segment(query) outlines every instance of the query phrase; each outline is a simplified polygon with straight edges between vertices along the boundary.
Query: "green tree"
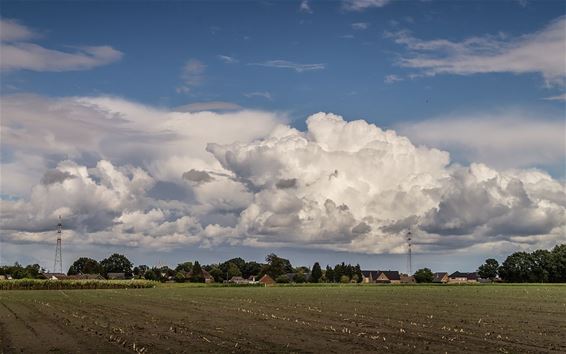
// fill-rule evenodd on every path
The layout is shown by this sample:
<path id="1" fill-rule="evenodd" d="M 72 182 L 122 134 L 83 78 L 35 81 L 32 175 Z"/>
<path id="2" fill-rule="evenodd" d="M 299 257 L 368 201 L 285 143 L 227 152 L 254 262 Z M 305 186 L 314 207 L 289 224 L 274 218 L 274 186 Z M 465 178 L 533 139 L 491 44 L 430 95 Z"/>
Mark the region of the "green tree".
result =
<path id="1" fill-rule="evenodd" d="M 257 276 L 261 273 L 263 265 L 257 262 L 253 261 L 249 262 L 247 262 L 242 270 L 242 276 L 246 278 L 250 277 L 251 276 Z"/>
<path id="2" fill-rule="evenodd" d="M 199 262 L 195 261 L 193 266 L 192 271 L 190 278 L 190 282 L 197 282 L 204 283 L 205 281 L 203 272 Z"/>
<path id="3" fill-rule="evenodd" d="M 69 275 L 86 274 L 101 274 L 101 268 L 99 262 L 93 259 L 86 257 L 81 257 L 74 261 L 74 262 L 70 267 L 67 274 Z"/>
<path id="4" fill-rule="evenodd" d="M 13 266 L 8 268 L 8 274 L 10 274 L 11 275 L 13 279 L 22 279 L 26 278 L 27 274 L 24 268 L 17 261 Z"/>
<path id="5" fill-rule="evenodd" d="M 193 263 L 189 261 L 178 264 L 177 267 L 175 269 L 176 272 L 181 272 L 179 271 L 185 272 L 187 273 L 191 271 L 193 266 Z"/>
<path id="6" fill-rule="evenodd" d="M 549 282 L 550 276 L 552 272 L 552 253 L 546 250 L 537 250 L 530 254 L 531 261 L 531 265 L 529 281 L 532 282 Z"/>
<path id="7" fill-rule="evenodd" d="M 146 271 L 143 276 L 146 280 L 150 280 L 155 281 L 159 280 L 158 276 L 153 269 L 150 269 Z"/>
<path id="8" fill-rule="evenodd" d="M 125 273 L 126 277 L 132 277 L 132 270 L 133 264 L 126 256 L 115 253 L 100 262 L 100 266 L 103 274 L 105 277 L 109 273 Z"/>
<path id="9" fill-rule="evenodd" d="M 25 267 L 26 279 L 27 278 L 34 279 L 38 277 L 41 271 L 41 267 L 37 264 L 33 264 Z"/>
<path id="10" fill-rule="evenodd" d="M 328 265 L 327 264 L 326 268 L 324 276 L 325 276 L 326 282 L 332 283 L 336 282 L 335 274 L 333 268 Z"/>
<path id="11" fill-rule="evenodd" d="M 171 278 L 175 277 L 178 272 L 172 269 L 167 266 L 162 266 L 159 270 L 163 277 L 167 280 Z"/>
<path id="12" fill-rule="evenodd" d="M 226 264 L 228 268 L 230 263 L 231 263 L 235 265 L 240 271 L 241 273 L 244 269 L 246 264 L 245 260 L 239 257 L 235 257 L 237 258 L 233 258 L 223 263 Z"/>
<path id="13" fill-rule="evenodd" d="M 497 277 L 499 269 L 499 265 L 498 261 L 492 258 L 485 260 L 485 263 L 478 268 L 478 273 L 479 277 L 486 279 L 494 280 Z"/>
<path id="14" fill-rule="evenodd" d="M 177 272 L 174 278 L 175 282 L 180 283 L 186 282 L 185 281 L 186 279 L 184 273 L 184 272 L 179 271 L 181 272 Z"/>
<path id="15" fill-rule="evenodd" d="M 288 283 L 290 282 L 289 278 L 285 275 L 280 275 L 275 279 L 276 283 Z"/>
<path id="16" fill-rule="evenodd" d="M 566 244 L 562 244 L 554 247 L 551 253 L 551 261 L 549 267 L 549 271 L 550 275 L 549 277 L 551 282 L 557 282 L 566 283 Z"/>
<path id="17" fill-rule="evenodd" d="M 305 283 L 307 279 L 306 278 L 304 273 L 300 272 L 294 275 L 293 280 L 296 283 Z"/>
<path id="18" fill-rule="evenodd" d="M 220 268 L 215 266 L 209 272 L 212 277 L 213 277 L 215 282 L 222 283 L 224 279 L 224 274 Z"/>
<path id="19" fill-rule="evenodd" d="M 317 262 L 315 262 L 312 269 L 309 281 L 313 283 L 318 283 L 322 277 L 322 270 L 319 263 Z"/>
<path id="20" fill-rule="evenodd" d="M 133 273 L 135 277 L 142 278 L 145 274 L 145 272 L 149 270 L 149 267 L 146 265 L 140 265 L 133 268 Z"/>
<path id="21" fill-rule="evenodd" d="M 269 254 L 266 258 L 267 264 L 268 262 L 267 266 L 264 271 L 274 279 L 278 278 L 279 276 L 287 273 L 291 273 L 293 270 L 291 263 L 286 259 L 279 257 L 274 254 Z"/>
<path id="22" fill-rule="evenodd" d="M 514 282 L 519 283 L 524 282 L 528 282 L 531 278 L 530 274 L 532 266 L 532 259 L 528 253 L 524 252 L 516 252 L 509 256 L 508 256 L 499 269 L 500 277 L 504 280 L 508 282 Z"/>
<path id="23" fill-rule="evenodd" d="M 432 282 L 434 278 L 434 274 L 432 272 L 429 268 L 423 268 L 418 270 L 417 270 L 414 275 L 415 281 L 418 283 L 430 283 Z"/>
<path id="24" fill-rule="evenodd" d="M 239 268 L 235 263 L 230 262 L 228 265 L 227 270 L 227 278 L 229 281 L 232 277 L 237 276 L 242 276 L 242 273 Z"/>
<path id="25" fill-rule="evenodd" d="M 350 278 L 346 275 L 342 275 L 340 278 L 340 283 L 348 283 L 350 282 Z"/>
<path id="26" fill-rule="evenodd" d="M 354 274 L 356 278 L 356 282 L 359 283 L 361 283 L 363 280 L 363 274 L 361 268 L 359 264 L 357 264 L 354 269 Z"/>

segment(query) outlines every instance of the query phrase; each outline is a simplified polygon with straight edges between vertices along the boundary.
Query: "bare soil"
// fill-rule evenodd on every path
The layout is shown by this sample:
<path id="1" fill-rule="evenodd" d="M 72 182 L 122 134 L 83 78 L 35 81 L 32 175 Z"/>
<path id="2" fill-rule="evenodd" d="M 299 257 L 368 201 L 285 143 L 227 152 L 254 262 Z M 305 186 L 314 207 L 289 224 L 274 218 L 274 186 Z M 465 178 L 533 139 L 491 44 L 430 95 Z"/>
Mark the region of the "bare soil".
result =
<path id="1" fill-rule="evenodd" d="M 237 288 L 179 286 L 150 289 L 37 291 L 0 291 L 0 353 L 133 353 L 269 352 L 354 353 L 384 352 L 405 353 L 487 353 L 566 353 L 566 286 L 421 286 L 356 286 Z"/>

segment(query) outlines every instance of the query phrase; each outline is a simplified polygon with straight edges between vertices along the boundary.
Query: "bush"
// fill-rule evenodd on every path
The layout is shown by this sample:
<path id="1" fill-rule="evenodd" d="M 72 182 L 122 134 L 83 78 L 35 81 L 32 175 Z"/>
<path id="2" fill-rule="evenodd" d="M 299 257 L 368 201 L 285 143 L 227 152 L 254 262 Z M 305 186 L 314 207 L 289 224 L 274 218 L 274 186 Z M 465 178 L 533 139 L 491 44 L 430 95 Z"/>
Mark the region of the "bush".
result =
<path id="1" fill-rule="evenodd" d="M 275 279 L 276 283 L 288 283 L 290 282 L 288 277 L 285 275 L 281 275 L 279 276 Z"/>
<path id="2" fill-rule="evenodd" d="M 296 283 L 304 283 L 306 282 L 306 278 L 304 274 L 302 273 L 298 273 L 293 277 L 293 281 Z"/>
<path id="3" fill-rule="evenodd" d="M 147 270 L 144 275 L 144 278 L 147 280 L 155 281 L 158 280 L 158 276 L 154 271 L 150 269 L 151 270 Z"/>
<path id="4" fill-rule="evenodd" d="M 183 273 L 181 272 L 177 272 L 174 278 L 175 282 L 180 283 L 186 282 L 185 281 L 186 279 Z"/>
<path id="5" fill-rule="evenodd" d="M 430 283 L 432 282 L 434 278 L 434 274 L 432 272 L 429 268 L 423 268 L 418 270 L 417 270 L 414 275 L 415 281 L 418 283 Z"/>
<path id="6" fill-rule="evenodd" d="M 350 278 L 348 276 L 344 275 L 343 274 L 340 278 L 340 283 L 348 283 L 350 282 Z"/>

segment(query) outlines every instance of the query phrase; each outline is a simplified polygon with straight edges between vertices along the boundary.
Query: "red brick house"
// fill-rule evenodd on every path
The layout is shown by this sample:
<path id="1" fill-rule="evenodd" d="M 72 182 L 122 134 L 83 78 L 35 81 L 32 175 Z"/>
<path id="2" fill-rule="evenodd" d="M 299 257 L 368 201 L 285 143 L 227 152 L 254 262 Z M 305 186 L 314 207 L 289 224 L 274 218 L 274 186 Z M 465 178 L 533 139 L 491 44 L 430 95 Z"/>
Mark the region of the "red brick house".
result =
<path id="1" fill-rule="evenodd" d="M 269 275 L 265 274 L 260 278 L 259 283 L 266 285 L 271 285 L 275 284 L 275 282 Z"/>

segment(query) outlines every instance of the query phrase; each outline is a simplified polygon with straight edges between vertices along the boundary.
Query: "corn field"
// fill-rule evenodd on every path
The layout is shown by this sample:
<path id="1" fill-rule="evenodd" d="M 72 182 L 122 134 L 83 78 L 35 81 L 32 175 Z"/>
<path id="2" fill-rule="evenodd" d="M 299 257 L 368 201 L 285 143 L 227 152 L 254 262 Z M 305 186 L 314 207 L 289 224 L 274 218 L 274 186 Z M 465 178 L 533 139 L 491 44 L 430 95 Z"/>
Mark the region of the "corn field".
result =
<path id="1" fill-rule="evenodd" d="M 84 289 L 113 289 L 136 288 L 151 288 L 156 286 L 157 282 L 145 280 L 51 280 L 29 279 L 20 279 L 16 280 L 4 280 L 0 281 L 0 290 L 61 290 Z"/>

